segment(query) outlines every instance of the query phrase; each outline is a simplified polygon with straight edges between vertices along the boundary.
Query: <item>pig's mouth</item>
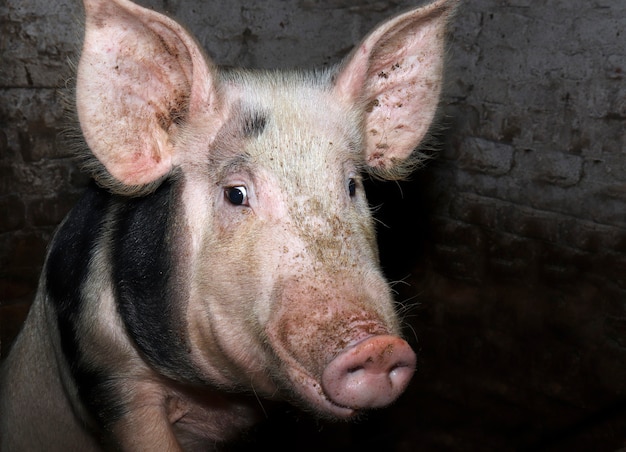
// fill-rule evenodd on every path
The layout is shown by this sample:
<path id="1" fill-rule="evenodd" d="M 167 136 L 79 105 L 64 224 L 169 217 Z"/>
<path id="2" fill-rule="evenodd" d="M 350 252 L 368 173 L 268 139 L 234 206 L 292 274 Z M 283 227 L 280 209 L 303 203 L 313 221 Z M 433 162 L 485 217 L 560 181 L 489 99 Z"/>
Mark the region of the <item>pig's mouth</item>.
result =
<path id="1" fill-rule="evenodd" d="M 292 368 L 291 372 L 288 372 L 292 385 L 296 386 L 295 392 L 301 396 L 298 398 L 304 398 L 306 406 L 313 408 L 321 415 L 325 417 L 329 416 L 341 419 L 348 419 L 356 416 L 359 410 L 345 406 L 340 405 L 334 402 L 326 395 L 320 382 L 301 369 Z"/>

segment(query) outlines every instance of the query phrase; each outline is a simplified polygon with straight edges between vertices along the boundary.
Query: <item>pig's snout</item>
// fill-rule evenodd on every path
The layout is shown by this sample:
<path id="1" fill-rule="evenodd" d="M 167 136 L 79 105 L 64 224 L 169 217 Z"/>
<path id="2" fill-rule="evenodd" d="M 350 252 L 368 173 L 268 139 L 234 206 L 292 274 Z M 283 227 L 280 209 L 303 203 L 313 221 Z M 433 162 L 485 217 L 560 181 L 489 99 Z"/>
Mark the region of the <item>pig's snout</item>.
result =
<path id="1" fill-rule="evenodd" d="M 370 337 L 355 344 L 343 351 L 328 364 L 322 375 L 322 386 L 327 397 L 335 404 L 356 410 L 383 407 L 394 401 L 404 390 L 408 384 L 415 370 L 416 356 L 408 344 L 398 336 L 380 335 Z"/>

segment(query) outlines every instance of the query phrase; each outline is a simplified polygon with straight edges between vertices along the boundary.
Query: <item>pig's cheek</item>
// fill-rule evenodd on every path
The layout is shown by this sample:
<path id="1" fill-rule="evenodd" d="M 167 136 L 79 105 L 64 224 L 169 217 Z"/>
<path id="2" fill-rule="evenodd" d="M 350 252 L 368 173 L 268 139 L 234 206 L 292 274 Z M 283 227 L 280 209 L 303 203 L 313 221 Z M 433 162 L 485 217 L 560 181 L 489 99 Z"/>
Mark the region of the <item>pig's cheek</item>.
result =
<path id="1" fill-rule="evenodd" d="M 232 382 L 232 374 L 234 370 L 222 352 L 217 336 L 218 332 L 213 329 L 212 322 L 213 315 L 205 308 L 203 299 L 197 298 L 190 305 L 188 312 L 189 338 L 191 345 L 193 360 L 207 382 L 222 386 L 230 386 Z"/>
<path id="2" fill-rule="evenodd" d="M 251 224 L 246 231 L 233 222 L 219 225 L 220 233 L 214 235 L 218 239 L 207 243 L 198 260 L 193 293 L 188 314 L 188 321 L 190 325 L 190 337 L 193 344 L 195 361 L 209 380 L 225 387 L 248 387 L 252 385 L 257 392 L 270 394 L 276 390 L 266 371 L 271 365 L 263 344 L 261 329 L 256 311 L 269 305 L 259 280 L 262 269 L 271 273 L 271 269 L 258 260 L 255 246 L 257 234 Z"/>
<path id="3" fill-rule="evenodd" d="M 199 309 L 195 309 L 189 314 L 190 330 L 190 338 L 192 343 L 194 362 L 200 368 L 208 383 L 213 383 L 225 388 L 235 389 L 240 388 L 247 389 L 251 388 L 262 394 L 271 394 L 276 390 L 266 371 L 271 366 L 258 331 L 246 317 L 246 311 L 250 309 L 223 305 L 217 299 L 205 300 L 205 305 Z"/>

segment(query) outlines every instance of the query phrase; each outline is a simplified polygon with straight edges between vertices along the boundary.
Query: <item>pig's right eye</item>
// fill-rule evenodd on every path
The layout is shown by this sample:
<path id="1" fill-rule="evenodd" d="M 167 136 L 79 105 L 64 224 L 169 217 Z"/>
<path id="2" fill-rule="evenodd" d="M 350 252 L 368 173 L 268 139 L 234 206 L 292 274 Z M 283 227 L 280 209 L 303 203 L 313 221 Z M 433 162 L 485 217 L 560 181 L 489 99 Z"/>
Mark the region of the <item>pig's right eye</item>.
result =
<path id="1" fill-rule="evenodd" d="M 233 187 L 227 187 L 225 190 L 225 197 L 231 204 L 236 205 L 248 205 L 247 189 L 243 186 L 235 186 Z"/>

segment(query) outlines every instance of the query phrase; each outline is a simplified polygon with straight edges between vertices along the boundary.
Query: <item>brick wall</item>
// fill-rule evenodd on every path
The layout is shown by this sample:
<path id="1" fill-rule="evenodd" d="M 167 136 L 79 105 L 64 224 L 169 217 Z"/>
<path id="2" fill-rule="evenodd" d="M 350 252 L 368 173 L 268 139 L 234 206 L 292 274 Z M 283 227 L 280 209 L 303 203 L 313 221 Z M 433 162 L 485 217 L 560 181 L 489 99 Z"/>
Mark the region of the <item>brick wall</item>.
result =
<path id="1" fill-rule="evenodd" d="M 390 279 L 408 282 L 394 286 L 404 302 L 411 341 L 420 354 L 420 369 L 406 397 L 386 415 L 372 417 L 399 436 L 397 451 L 419 447 L 450 450 L 577 449 L 613 450 L 626 445 L 626 88 L 625 3 L 615 0 L 556 0 L 548 2 L 479 0 L 464 2 L 452 28 L 441 131 L 435 137 L 438 155 L 408 182 L 397 184 L 370 183 L 371 203 L 381 205 L 379 216 L 391 229 L 381 227 L 381 256 Z M 57 137 L 65 122 L 59 89 L 68 75 L 67 64 L 80 38 L 80 10 L 73 1 L 8 1 L 0 6 L 0 348 L 4 355 L 30 304 L 51 233 L 79 195 L 86 181 Z M 334 63 L 378 21 L 410 5 L 409 1 L 217 2 L 180 0 L 142 3 L 171 12 L 189 26 L 218 64 L 257 67 L 316 66 Z M 358 427 L 351 434 L 361 437 L 368 428 Z M 320 435 L 317 425 L 308 434 Z M 331 440 L 346 445 L 333 434 Z"/>

